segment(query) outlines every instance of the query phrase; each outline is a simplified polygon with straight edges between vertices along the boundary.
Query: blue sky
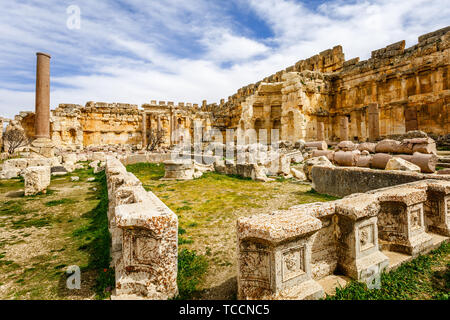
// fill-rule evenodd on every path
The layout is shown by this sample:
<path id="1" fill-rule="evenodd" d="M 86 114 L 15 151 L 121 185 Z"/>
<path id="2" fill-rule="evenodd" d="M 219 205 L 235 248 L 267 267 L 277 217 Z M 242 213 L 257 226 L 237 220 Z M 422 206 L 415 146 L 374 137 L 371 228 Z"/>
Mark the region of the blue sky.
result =
<path id="1" fill-rule="evenodd" d="M 298 61 L 339 44 L 343 46 L 347 60 L 357 56 L 367 60 L 371 51 L 400 40 L 406 40 L 408 46 L 414 45 L 420 35 L 449 25 L 450 7 L 447 0 L 357 0 L 349 1 L 239 0 L 45 0 L 25 0 L 19 1 L 1 0 L 0 23 L 0 116 L 12 117 L 20 111 L 34 110 L 35 52 L 40 51 L 51 53 L 51 108 L 56 108 L 59 103 L 75 103 L 84 105 L 88 101 L 121 102 L 140 104 L 155 100 L 200 103 L 204 99 L 214 103 L 233 94 L 242 86 L 253 83 Z M 67 9 L 72 4 L 81 9 L 81 29 L 70 30 L 66 24 L 69 15 Z"/>

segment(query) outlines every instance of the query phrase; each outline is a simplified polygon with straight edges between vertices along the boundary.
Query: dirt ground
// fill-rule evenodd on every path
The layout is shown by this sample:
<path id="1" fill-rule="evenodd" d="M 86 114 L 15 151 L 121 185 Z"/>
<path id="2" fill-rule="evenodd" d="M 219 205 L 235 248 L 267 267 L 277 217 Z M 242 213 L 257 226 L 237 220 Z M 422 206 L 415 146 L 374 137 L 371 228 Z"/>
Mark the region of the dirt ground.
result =
<path id="1" fill-rule="evenodd" d="M 94 297 L 92 288 L 96 275 L 94 271 L 82 269 L 89 262 L 90 256 L 82 247 L 90 240 L 74 236 L 73 232 L 89 223 L 88 213 L 96 207 L 99 201 L 97 194 L 99 187 L 98 182 L 87 182 L 87 177 L 93 177 L 92 171 L 84 170 L 62 177 L 53 178 L 47 194 L 25 197 L 23 190 L 23 183 L 20 179 L 6 180 L 0 180 L 0 299 L 90 299 Z M 65 273 L 69 265 L 78 265 L 82 270 L 81 277 L 81 290 L 68 290 L 66 286 L 67 277 Z M 70 176 L 80 176 L 80 182 L 70 182 Z"/>

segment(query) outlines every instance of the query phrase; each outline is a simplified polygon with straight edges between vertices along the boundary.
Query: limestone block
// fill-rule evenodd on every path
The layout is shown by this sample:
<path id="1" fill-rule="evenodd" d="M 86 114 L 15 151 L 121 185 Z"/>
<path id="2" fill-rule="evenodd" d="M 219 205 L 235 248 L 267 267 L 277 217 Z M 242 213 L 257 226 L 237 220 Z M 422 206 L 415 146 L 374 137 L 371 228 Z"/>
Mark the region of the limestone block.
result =
<path id="1" fill-rule="evenodd" d="M 301 152 L 297 152 L 295 153 L 291 155 L 290 154 L 291 159 L 291 163 L 300 163 L 304 161 L 304 158 L 302 153 Z"/>
<path id="2" fill-rule="evenodd" d="M 28 166 L 28 160 L 26 159 L 9 159 L 11 160 L 6 160 L 3 165 L 3 170 L 5 171 L 13 169 L 17 169 L 22 170 L 26 169 Z"/>
<path id="3" fill-rule="evenodd" d="M 292 212 L 288 210 L 250 217 L 240 218 L 237 223 L 238 245 L 238 299 L 316 299 L 324 296 L 323 289 L 311 278 L 311 249 L 315 234 L 321 227 L 321 221 L 303 212 Z"/>
<path id="4" fill-rule="evenodd" d="M 46 192 L 47 187 L 50 185 L 50 167 L 45 167 L 39 166 L 41 167 L 29 167 L 24 170 L 23 178 L 24 177 L 25 192 L 25 196 L 34 195 L 41 192 Z"/>
<path id="5" fill-rule="evenodd" d="M 78 154 L 77 157 L 77 162 L 87 162 L 88 160 L 87 155 L 85 154 Z"/>
<path id="6" fill-rule="evenodd" d="M 72 176 L 71 179 L 72 182 L 76 182 L 80 180 L 81 179 L 77 176 Z"/>
<path id="7" fill-rule="evenodd" d="M 297 179 L 301 181 L 305 181 L 307 180 L 306 176 L 303 171 L 299 170 L 295 168 L 291 168 L 291 174 Z"/>
<path id="8" fill-rule="evenodd" d="M 101 162 L 106 161 L 106 154 L 103 152 L 94 152 L 92 155 L 92 161 L 97 161 Z"/>
<path id="9" fill-rule="evenodd" d="M 93 162 L 89 163 L 89 167 L 94 169 L 95 168 L 99 166 L 100 162 L 101 161 L 97 160 L 95 161 L 91 161 Z"/>
<path id="10" fill-rule="evenodd" d="M 176 161 L 170 160 L 164 162 L 165 172 L 165 176 L 160 180 L 193 180 L 194 171 L 194 165 L 191 160 L 185 161 Z"/>
<path id="11" fill-rule="evenodd" d="M 380 202 L 381 206 L 380 212 L 378 216 L 378 228 L 380 239 L 385 241 L 384 246 L 391 250 L 406 253 L 410 255 L 415 256 L 432 245 L 432 237 L 426 233 L 424 219 L 424 204 L 427 199 L 427 195 L 424 189 L 415 188 L 407 186 L 400 186 L 376 193 Z"/>
<path id="12" fill-rule="evenodd" d="M 313 167 L 317 165 L 330 167 L 334 167 L 334 165 L 329 161 L 327 157 L 323 156 L 319 156 L 321 157 L 317 157 L 309 159 L 304 163 L 303 170 L 308 180 L 311 180 L 311 171 Z"/>
<path id="13" fill-rule="evenodd" d="M 63 161 L 63 163 L 68 164 L 75 164 L 77 162 L 78 158 L 77 159 L 77 154 L 73 153 L 65 153 L 62 155 Z"/>
<path id="14" fill-rule="evenodd" d="M 116 267 L 116 292 L 117 296 L 135 294 L 150 299 L 167 299 L 175 297 L 178 293 L 177 282 L 178 229 L 178 220 L 176 215 L 168 209 L 162 211 L 155 208 L 154 204 L 150 201 L 123 205 L 116 207 L 116 222 L 118 227 L 123 230 L 123 242 L 122 257 Z"/>
<path id="15" fill-rule="evenodd" d="M 421 172 L 421 171 L 420 167 L 401 158 L 397 157 L 392 157 L 388 162 L 386 166 L 385 170 L 395 170 L 406 171 L 417 172 Z"/>
<path id="16" fill-rule="evenodd" d="M 296 141 L 294 146 L 296 149 L 303 150 L 305 148 L 306 144 L 306 142 L 302 139 L 300 139 Z"/>
<path id="17" fill-rule="evenodd" d="M 21 171 L 22 170 L 18 169 L 14 168 L 15 169 L 6 169 L 8 170 L 3 169 L 2 174 L 4 179 L 10 179 L 18 177 Z"/>
<path id="18" fill-rule="evenodd" d="M 335 225 L 335 233 L 338 240 L 338 253 L 339 251 L 338 263 L 339 267 L 349 276 L 358 280 L 365 281 L 370 288 L 379 283 L 382 271 L 388 266 L 389 261 L 387 257 L 379 251 L 378 238 L 377 215 L 380 209 L 380 204 L 376 195 L 370 194 L 363 194 L 359 195 L 352 195 L 336 202 L 336 211 L 337 215 L 334 220 Z"/>
<path id="19" fill-rule="evenodd" d="M 424 213 L 426 230 L 446 236 L 450 236 L 450 181 L 427 180 L 427 199 L 424 205 Z"/>

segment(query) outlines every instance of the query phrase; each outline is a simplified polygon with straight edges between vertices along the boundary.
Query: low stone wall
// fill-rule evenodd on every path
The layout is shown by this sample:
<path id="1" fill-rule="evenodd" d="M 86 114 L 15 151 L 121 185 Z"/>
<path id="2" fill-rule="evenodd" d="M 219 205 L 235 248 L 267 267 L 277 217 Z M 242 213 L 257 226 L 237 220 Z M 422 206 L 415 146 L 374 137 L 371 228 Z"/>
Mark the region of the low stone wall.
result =
<path id="1" fill-rule="evenodd" d="M 288 210 L 248 217 L 239 218 L 237 222 L 238 252 L 238 299 L 317 299 L 324 296 L 324 290 L 318 281 L 331 274 L 341 274 L 366 283 L 370 289 L 380 285 L 380 273 L 389 266 L 389 259 L 381 250 L 395 251 L 414 257 L 430 250 L 436 245 L 430 232 L 439 234 L 444 241 L 448 241 L 450 234 L 450 222 L 447 217 L 450 213 L 450 181 L 432 180 L 423 180 L 406 185 L 391 187 L 365 194 L 357 194 L 332 202 L 307 204 L 293 207 Z"/>
<path id="2" fill-rule="evenodd" d="M 356 193 L 363 193 L 372 190 L 428 179 L 437 179 L 450 181 L 449 175 L 427 174 L 417 173 L 413 172 L 395 171 L 378 170 L 366 168 L 348 167 L 336 167 L 314 166 L 311 172 L 313 187 L 317 192 L 334 196 L 341 197 Z"/>
<path id="3" fill-rule="evenodd" d="M 178 218 L 170 209 L 151 192 L 146 191 L 139 180 L 132 174 L 128 172 L 119 159 L 108 157 L 105 169 L 107 180 L 109 204 L 108 211 L 109 228 L 112 239 L 111 253 L 112 257 L 112 264 L 115 268 L 116 284 L 113 299 L 167 299 L 175 297 L 178 293 L 177 282 L 178 234 Z"/>

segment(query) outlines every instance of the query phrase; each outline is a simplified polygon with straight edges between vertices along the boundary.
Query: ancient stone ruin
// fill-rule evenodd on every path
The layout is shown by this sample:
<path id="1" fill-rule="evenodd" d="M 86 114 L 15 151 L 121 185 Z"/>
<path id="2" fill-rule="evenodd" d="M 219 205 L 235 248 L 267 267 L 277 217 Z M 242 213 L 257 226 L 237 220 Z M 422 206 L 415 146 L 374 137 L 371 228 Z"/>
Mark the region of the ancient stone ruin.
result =
<path id="1" fill-rule="evenodd" d="M 115 286 L 112 299 L 171 299 L 177 297 L 178 216 L 152 192 L 145 189 L 140 180 L 126 169 L 127 164 L 152 163 L 165 165 L 163 181 L 181 181 L 199 179 L 208 172 L 239 176 L 267 184 L 277 179 L 292 179 L 311 186 L 316 192 L 343 198 L 334 201 L 293 206 L 289 209 L 236 219 L 238 299 L 320 299 L 330 290 L 328 278 L 335 275 L 366 282 L 369 287 L 378 285 L 381 272 L 398 267 L 398 252 L 404 261 L 435 248 L 450 238 L 450 172 L 442 168 L 450 167 L 450 157 L 437 149 L 450 146 L 449 98 L 450 94 L 450 26 L 419 37 L 417 44 L 409 48 L 401 41 L 372 52 L 371 58 L 365 61 L 354 58 L 346 61 L 341 46 L 332 48 L 240 89 L 233 95 L 217 104 L 155 101 L 140 106 L 122 103 L 88 102 L 84 105 L 62 104 L 50 111 L 50 54 L 37 53 L 36 112 L 21 112 L 13 119 L 0 118 L 0 126 L 8 122 L 6 131 L 0 130 L 0 145 L 3 149 L 0 179 L 24 178 L 24 196 L 45 193 L 53 176 L 62 176 L 88 165 L 95 174 L 105 171 L 108 194 L 108 228 L 111 235 L 111 265 L 115 270 Z M 9 154 L 12 144 L 2 137 L 12 130 L 19 130 L 30 142 Z"/>

